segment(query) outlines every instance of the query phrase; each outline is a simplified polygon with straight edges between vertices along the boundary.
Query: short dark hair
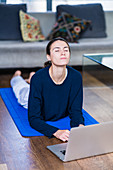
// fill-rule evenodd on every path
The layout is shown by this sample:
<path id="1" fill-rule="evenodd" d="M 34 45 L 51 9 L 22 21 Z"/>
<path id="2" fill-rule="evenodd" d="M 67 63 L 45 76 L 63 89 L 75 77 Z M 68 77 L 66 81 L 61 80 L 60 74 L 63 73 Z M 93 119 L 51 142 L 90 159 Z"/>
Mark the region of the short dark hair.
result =
<path id="1" fill-rule="evenodd" d="M 59 41 L 63 41 L 68 45 L 69 51 L 70 52 L 71 52 L 70 47 L 68 43 L 64 38 L 58 37 L 56 38 L 55 38 L 49 41 L 49 42 L 46 47 L 46 54 L 50 55 L 50 49 L 52 44 L 56 41 L 61 40 Z"/>

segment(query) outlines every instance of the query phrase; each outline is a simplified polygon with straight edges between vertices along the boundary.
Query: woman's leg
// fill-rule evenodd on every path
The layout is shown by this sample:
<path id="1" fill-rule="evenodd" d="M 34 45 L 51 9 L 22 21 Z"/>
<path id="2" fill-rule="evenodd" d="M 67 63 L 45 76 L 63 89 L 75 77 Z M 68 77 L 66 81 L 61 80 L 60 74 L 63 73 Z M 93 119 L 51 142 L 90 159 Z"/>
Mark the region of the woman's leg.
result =
<path id="1" fill-rule="evenodd" d="M 24 108 L 28 108 L 28 98 L 29 94 L 30 86 L 21 76 L 21 72 L 19 70 L 17 71 L 16 71 L 12 78 L 10 83 L 14 93 L 17 99 L 19 104 L 23 106 Z"/>
<path id="2" fill-rule="evenodd" d="M 32 77 L 35 73 L 36 72 L 32 72 L 29 74 L 29 78 L 24 80 L 26 81 L 26 82 L 30 84 L 31 79 Z"/>

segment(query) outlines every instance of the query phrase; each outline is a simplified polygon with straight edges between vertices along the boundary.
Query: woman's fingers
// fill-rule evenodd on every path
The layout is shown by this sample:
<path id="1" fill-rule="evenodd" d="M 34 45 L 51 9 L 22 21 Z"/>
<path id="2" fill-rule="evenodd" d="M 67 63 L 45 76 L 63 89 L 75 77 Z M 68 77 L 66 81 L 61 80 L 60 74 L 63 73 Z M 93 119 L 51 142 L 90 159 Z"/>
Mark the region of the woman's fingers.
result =
<path id="1" fill-rule="evenodd" d="M 65 142 L 66 141 L 68 141 L 70 132 L 69 130 L 59 130 L 53 134 L 54 136 L 61 140 Z"/>
<path id="2" fill-rule="evenodd" d="M 67 130 L 65 132 L 64 130 L 63 137 L 64 135 L 64 140 L 67 141 L 68 141 L 69 135 L 70 132 Z"/>

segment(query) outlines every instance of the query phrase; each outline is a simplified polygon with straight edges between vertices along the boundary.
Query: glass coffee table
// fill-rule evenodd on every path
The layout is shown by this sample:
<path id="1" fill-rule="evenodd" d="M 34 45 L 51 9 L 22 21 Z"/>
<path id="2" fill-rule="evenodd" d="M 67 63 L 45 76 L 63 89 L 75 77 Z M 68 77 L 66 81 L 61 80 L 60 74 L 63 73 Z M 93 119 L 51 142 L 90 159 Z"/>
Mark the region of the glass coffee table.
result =
<path id="1" fill-rule="evenodd" d="M 83 71 L 84 77 L 83 75 L 84 81 L 84 86 L 88 86 L 88 82 L 89 84 L 89 86 L 113 86 L 113 53 L 105 53 L 101 54 L 84 54 L 83 57 Z M 88 74 L 92 75 L 94 78 L 98 80 L 98 84 L 97 82 L 91 82 L 93 81 L 87 82 L 88 76 L 87 78 Z M 87 76 L 84 75 L 87 74 Z"/>
<path id="2" fill-rule="evenodd" d="M 84 95 L 83 102 L 83 108 L 95 118 L 99 121 L 100 119 L 102 123 L 103 122 L 113 120 L 113 53 L 105 53 L 101 54 L 84 54 L 83 57 L 83 97 Z"/>

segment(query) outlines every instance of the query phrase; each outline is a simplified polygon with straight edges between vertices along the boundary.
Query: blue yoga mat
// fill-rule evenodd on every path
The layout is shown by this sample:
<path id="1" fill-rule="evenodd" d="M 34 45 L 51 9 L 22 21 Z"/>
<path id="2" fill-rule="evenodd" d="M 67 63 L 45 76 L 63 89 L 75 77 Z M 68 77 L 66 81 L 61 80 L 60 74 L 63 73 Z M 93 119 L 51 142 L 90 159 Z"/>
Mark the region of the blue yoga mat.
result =
<path id="1" fill-rule="evenodd" d="M 43 134 L 42 134 L 30 127 L 28 120 L 28 116 L 27 109 L 23 108 L 22 106 L 17 103 L 17 100 L 12 90 L 12 88 L 1 88 L 0 90 L 0 94 L 10 114 L 18 129 L 22 136 L 26 137 L 35 136 L 43 136 Z M 63 130 L 64 129 L 69 129 L 70 131 L 70 118 L 68 117 L 66 117 L 64 118 L 54 122 L 47 121 L 47 123 L 56 127 Z M 98 124 L 98 122 L 83 109 L 83 114 L 85 121 L 85 125 Z"/>

